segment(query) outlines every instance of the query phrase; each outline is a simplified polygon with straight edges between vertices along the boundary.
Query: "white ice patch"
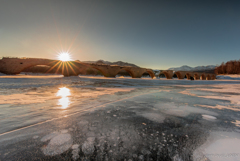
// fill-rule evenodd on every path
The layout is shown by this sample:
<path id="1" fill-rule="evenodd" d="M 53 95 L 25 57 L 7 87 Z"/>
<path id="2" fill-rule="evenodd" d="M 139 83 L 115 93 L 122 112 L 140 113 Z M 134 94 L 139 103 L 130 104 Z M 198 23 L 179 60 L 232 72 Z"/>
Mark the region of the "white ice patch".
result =
<path id="1" fill-rule="evenodd" d="M 35 135 L 37 136 L 33 136 L 33 139 L 36 139 L 40 136 Z"/>
<path id="2" fill-rule="evenodd" d="M 73 160 L 77 160 L 79 157 L 80 148 L 79 150 L 79 144 L 75 144 L 73 145 L 72 146 L 72 151 L 73 149 L 72 154 L 72 158 Z"/>
<path id="3" fill-rule="evenodd" d="M 90 137 L 86 139 L 88 140 L 84 142 L 82 146 L 82 150 L 85 155 L 91 155 L 94 151 L 94 143 L 95 137 Z"/>
<path id="4" fill-rule="evenodd" d="M 155 108 L 158 109 L 163 113 L 170 115 L 176 116 L 185 117 L 191 113 L 207 114 L 217 116 L 218 114 L 214 112 L 210 111 L 195 107 L 187 106 L 189 105 L 181 106 L 176 106 L 175 103 L 159 103 L 154 105 Z"/>
<path id="5" fill-rule="evenodd" d="M 83 120 L 77 123 L 79 124 L 77 125 L 81 126 L 85 126 L 89 124 L 89 122 L 85 120 Z"/>
<path id="6" fill-rule="evenodd" d="M 49 140 L 49 138 L 51 139 L 47 146 L 43 147 L 42 146 L 42 150 L 45 155 L 52 156 L 60 154 L 66 151 L 71 147 L 73 142 L 70 134 L 64 133 L 65 134 L 56 133 L 52 133 L 42 138 L 41 141 L 45 141 Z"/>
<path id="7" fill-rule="evenodd" d="M 59 132 L 55 132 L 51 133 L 45 136 L 40 140 L 43 142 L 45 142 L 49 140 L 58 135 L 59 135 Z"/>
<path id="8" fill-rule="evenodd" d="M 161 114 L 157 113 L 142 113 L 139 115 L 143 116 L 143 117 L 155 122 L 162 123 L 163 123 L 163 122 L 165 118 L 165 116 Z"/>
<path id="9" fill-rule="evenodd" d="M 212 132 L 205 143 L 196 149 L 193 153 L 193 159 L 196 160 L 206 160 L 208 159 L 212 161 L 240 161 L 240 150 L 239 152 L 240 146 L 240 137 L 239 133 L 231 132 Z"/>
<path id="10" fill-rule="evenodd" d="M 73 145 L 72 146 L 73 151 L 74 150 L 79 148 L 79 144 L 75 144 Z"/>
<path id="11" fill-rule="evenodd" d="M 215 120 L 216 118 L 216 117 L 208 115 L 202 115 L 202 118 L 206 120 Z"/>
<path id="12" fill-rule="evenodd" d="M 240 161 L 240 139 L 236 139 L 233 138 L 229 139 L 221 139 L 216 141 L 211 144 L 205 149 L 204 154 L 206 156 L 212 161 L 224 161 L 229 160 L 227 161 L 234 160 L 238 160 Z"/>

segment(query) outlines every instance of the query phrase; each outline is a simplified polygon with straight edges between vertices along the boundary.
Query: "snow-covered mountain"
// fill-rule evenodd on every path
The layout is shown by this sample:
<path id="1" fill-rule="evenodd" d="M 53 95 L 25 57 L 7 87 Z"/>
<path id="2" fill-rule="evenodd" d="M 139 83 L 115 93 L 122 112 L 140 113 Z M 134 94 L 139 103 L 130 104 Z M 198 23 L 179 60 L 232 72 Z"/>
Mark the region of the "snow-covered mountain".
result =
<path id="1" fill-rule="evenodd" d="M 97 60 L 99 61 L 84 61 L 82 62 L 89 63 L 103 64 L 112 65 L 127 66 L 138 67 L 140 66 L 137 66 L 137 65 L 126 62 L 119 61 L 115 62 L 111 62 L 102 60 Z"/>
<path id="2" fill-rule="evenodd" d="M 193 69 L 193 71 L 206 70 L 213 70 L 217 67 L 214 65 L 210 65 L 206 66 L 198 66 Z"/>
<path id="3" fill-rule="evenodd" d="M 170 68 L 167 70 L 182 71 L 201 71 L 210 70 L 214 70 L 216 66 L 215 65 L 201 66 L 194 67 L 190 67 L 186 65 L 184 65 L 180 67 L 176 67 Z"/>
<path id="4" fill-rule="evenodd" d="M 184 66 L 178 67 L 169 68 L 168 70 L 181 71 L 191 71 L 193 68 L 186 65 L 182 65 Z"/>

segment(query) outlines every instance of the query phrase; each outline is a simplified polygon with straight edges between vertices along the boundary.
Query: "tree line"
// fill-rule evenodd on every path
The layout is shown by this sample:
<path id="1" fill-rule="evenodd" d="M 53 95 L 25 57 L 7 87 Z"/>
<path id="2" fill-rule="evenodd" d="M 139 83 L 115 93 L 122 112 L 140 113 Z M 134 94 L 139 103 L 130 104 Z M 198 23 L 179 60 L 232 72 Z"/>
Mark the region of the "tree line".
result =
<path id="1" fill-rule="evenodd" d="M 223 61 L 222 64 L 219 66 L 215 68 L 215 73 L 218 74 L 240 74 L 240 60 L 236 61 L 238 60 L 232 60 L 225 63 Z"/>

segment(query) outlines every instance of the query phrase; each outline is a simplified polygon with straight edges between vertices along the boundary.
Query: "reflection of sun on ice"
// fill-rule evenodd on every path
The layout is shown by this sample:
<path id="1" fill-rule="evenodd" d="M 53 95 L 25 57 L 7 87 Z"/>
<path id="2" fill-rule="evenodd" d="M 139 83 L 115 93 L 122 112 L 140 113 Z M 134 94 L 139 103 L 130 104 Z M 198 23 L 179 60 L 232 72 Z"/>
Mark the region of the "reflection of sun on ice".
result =
<path id="1" fill-rule="evenodd" d="M 66 53 L 61 53 L 58 55 L 58 59 L 62 61 L 71 61 L 71 57 L 69 53 L 65 52 Z"/>
<path id="2" fill-rule="evenodd" d="M 59 99 L 58 105 L 59 105 L 63 106 L 60 108 L 65 109 L 70 105 L 70 101 L 68 97 L 68 96 L 72 95 L 71 94 L 69 89 L 65 87 L 62 87 L 61 89 L 60 87 L 57 93 L 57 96 L 59 96 L 63 98 Z"/>

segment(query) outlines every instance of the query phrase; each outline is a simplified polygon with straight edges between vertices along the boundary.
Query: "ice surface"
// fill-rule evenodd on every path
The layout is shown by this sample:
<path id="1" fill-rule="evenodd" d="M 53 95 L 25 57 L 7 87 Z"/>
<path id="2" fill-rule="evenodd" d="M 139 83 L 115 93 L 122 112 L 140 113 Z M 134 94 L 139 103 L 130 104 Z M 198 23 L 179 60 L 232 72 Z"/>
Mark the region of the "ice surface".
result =
<path id="1" fill-rule="evenodd" d="M 0 103 L 1 104 L 28 104 L 39 103 L 43 103 L 47 101 L 45 100 L 48 100 L 56 98 L 55 96 L 45 97 L 47 96 L 39 96 L 39 94 L 35 92 L 36 93 L 32 92 L 30 93 L 31 92 L 24 94 L 17 94 L 5 95 L 1 96 Z M 47 92 L 46 95 L 48 94 Z"/>
<path id="2" fill-rule="evenodd" d="M 59 132 L 55 132 L 51 133 L 45 136 L 40 140 L 43 142 L 45 142 L 60 134 Z"/>
<path id="3" fill-rule="evenodd" d="M 183 91 L 179 92 L 179 93 L 193 96 L 198 97 L 206 98 L 210 99 L 223 100 L 229 101 L 231 105 L 222 105 L 216 104 L 215 106 L 203 105 L 198 105 L 200 106 L 209 108 L 222 109 L 227 109 L 235 111 L 240 111 L 240 85 L 238 84 L 228 84 L 226 85 L 215 85 L 207 86 L 211 88 L 202 87 L 204 88 L 195 88 L 194 90 L 190 89 L 187 89 Z M 196 92 L 193 91 L 201 91 L 208 92 L 210 92 L 207 94 L 200 94 Z"/>
<path id="4" fill-rule="evenodd" d="M 68 133 L 68 130 L 66 129 L 64 129 L 59 132 L 63 133 L 61 134 Z"/>
<path id="5" fill-rule="evenodd" d="M 40 137 L 36 135 L 32 137 L 34 138 L 32 139 L 36 139 Z"/>
<path id="6" fill-rule="evenodd" d="M 79 146 L 81 145 L 77 144 L 73 144 L 75 145 L 72 145 L 72 150 L 73 148 L 72 153 L 72 158 L 73 160 L 77 160 L 79 157 L 79 153 L 80 151 Z"/>
<path id="7" fill-rule="evenodd" d="M 17 158 L 22 161 L 32 157 L 38 157 L 43 160 L 51 159 L 56 160 L 62 159 L 85 160 L 179 160 L 189 160 L 209 158 L 213 159 L 224 151 L 219 145 L 224 144 L 228 149 L 224 155 L 229 156 L 230 153 L 236 155 L 235 149 L 239 148 L 240 130 L 240 108 L 238 96 L 240 95 L 240 82 L 236 80 L 199 81 L 156 79 L 109 78 L 99 77 L 73 77 L 65 78 L 58 76 L 1 76 L 0 81 L 0 125 L 0 160 L 13 160 Z M 60 88 L 69 88 L 70 94 L 63 92 L 70 102 L 67 108 L 62 109 L 58 104 L 62 96 L 57 94 Z M 226 158 L 229 160 L 240 159 L 236 156 Z M 228 131 L 227 134 L 221 131 Z"/>
<path id="8" fill-rule="evenodd" d="M 145 113 L 147 112 L 144 113 L 138 114 L 152 121 L 158 122 L 159 123 L 163 123 L 163 122 L 165 118 L 165 116 L 159 113 Z"/>
<path id="9" fill-rule="evenodd" d="M 91 137 L 89 138 L 84 142 L 82 146 L 82 150 L 85 155 L 89 155 L 93 154 L 94 150 L 94 143 L 95 137 Z"/>
<path id="10" fill-rule="evenodd" d="M 79 144 L 76 144 L 72 145 L 72 147 L 73 151 L 74 149 L 78 149 L 80 145 Z"/>
<path id="11" fill-rule="evenodd" d="M 232 121 L 232 123 L 239 127 L 240 127 L 240 120 L 236 120 Z"/>
<path id="12" fill-rule="evenodd" d="M 46 91 L 41 91 L 41 93 L 37 92 L 27 92 L 23 94 L 15 94 L 5 95 L 1 95 L 0 104 L 28 104 L 39 103 L 43 103 L 49 100 L 56 99 L 60 98 L 60 105 L 65 104 L 66 104 L 66 99 L 63 98 L 69 98 L 73 97 L 72 95 L 71 97 L 70 89 L 69 89 L 65 87 L 61 87 L 55 96 L 49 89 L 46 89 Z M 109 95 L 113 94 L 117 92 L 128 92 L 132 90 L 134 90 L 134 88 L 95 88 L 94 90 L 88 89 L 83 89 L 79 94 L 78 92 L 78 96 L 74 96 L 76 98 L 89 98 L 89 97 L 93 98 L 97 97 L 101 95 Z"/>
<path id="13" fill-rule="evenodd" d="M 208 159 L 212 161 L 224 161 L 228 160 L 233 161 L 239 161 L 240 159 L 239 148 L 240 150 L 240 137 L 239 133 L 231 132 L 224 132 L 220 131 L 218 132 L 214 131 L 216 132 L 211 132 L 211 133 L 206 142 L 195 150 L 193 154 L 194 158 L 194 160 L 206 160 Z"/>
<path id="14" fill-rule="evenodd" d="M 203 119 L 210 120 L 215 120 L 216 118 L 216 117 L 208 115 L 202 115 Z"/>
<path id="15" fill-rule="evenodd" d="M 153 106 L 161 111 L 161 113 L 169 114 L 167 115 L 172 115 L 176 116 L 185 117 L 192 113 L 205 114 L 207 114 L 216 116 L 219 115 L 215 112 L 202 109 L 201 109 L 197 107 L 193 107 L 188 105 L 182 106 L 183 105 L 178 106 L 174 103 L 158 103 Z"/>
<path id="16" fill-rule="evenodd" d="M 238 74 L 233 74 L 231 75 L 219 75 L 215 78 L 220 79 L 224 79 L 227 80 L 225 79 L 230 80 L 240 80 L 240 75 Z"/>
<path id="17" fill-rule="evenodd" d="M 47 146 L 42 147 L 42 150 L 45 155 L 53 156 L 56 155 L 60 154 L 66 151 L 72 146 L 72 142 L 73 142 L 70 134 L 61 134 L 53 133 L 46 136 L 47 139 L 51 138 L 51 139 Z M 43 141 L 47 140 L 43 138 L 41 140 Z M 50 136 L 52 137 L 49 137 Z"/>
<path id="18" fill-rule="evenodd" d="M 238 107 L 234 107 L 226 105 L 226 106 L 216 104 L 215 106 L 206 105 L 202 105 L 196 104 L 196 106 L 206 107 L 207 108 L 218 109 L 222 110 L 226 109 L 234 111 L 240 111 L 240 108 Z"/>
<path id="19" fill-rule="evenodd" d="M 239 100 L 240 96 L 238 95 L 230 95 L 232 96 L 228 95 L 224 95 L 226 96 L 198 96 L 200 97 L 213 99 L 226 100 L 230 101 L 232 104 L 235 104 L 239 106 L 240 104 L 240 98 Z"/>
<path id="20" fill-rule="evenodd" d="M 211 91 L 212 92 L 228 93 L 233 93 L 240 94 L 240 85 L 238 84 L 223 84 L 221 85 L 211 85 L 211 88 L 203 88 L 205 87 L 201 88 L 196 88 L 195 90 Z"/>

